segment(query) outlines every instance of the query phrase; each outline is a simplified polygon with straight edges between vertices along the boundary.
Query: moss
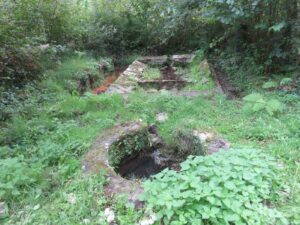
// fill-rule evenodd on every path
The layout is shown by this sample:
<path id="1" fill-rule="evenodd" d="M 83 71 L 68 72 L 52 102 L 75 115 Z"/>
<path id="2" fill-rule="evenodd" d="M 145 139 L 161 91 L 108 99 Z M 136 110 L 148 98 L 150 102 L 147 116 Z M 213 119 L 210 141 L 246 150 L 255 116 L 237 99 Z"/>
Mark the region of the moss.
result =
<path id="1" fill-rule="evenodd" d="M 178 129 L 176 130 L 175 130 L 172 136 L 174 141 L 173 146 L 173 150 L 176 154 L 176 158 L 185 158 L 190 155 L 200 156 L 201 155 L 205 155 L 206 153 L 205 149 L 202 144 L 200 139 L 197 137 L 193 135 L 193 131 L 188 129 Z"/>
<path id="2" fill-rule="evenodd" d="M 147 127 L 144 127 L 144 128 L 138 131 L 123 136 L 116 142 L 111 145 L 108 151 L 109 164 L 113 167 L 117 168 L 121 161 L 125 158 L 133 154 L 134 153 L 149 149 L 151 147 L 151 143 Z"/>

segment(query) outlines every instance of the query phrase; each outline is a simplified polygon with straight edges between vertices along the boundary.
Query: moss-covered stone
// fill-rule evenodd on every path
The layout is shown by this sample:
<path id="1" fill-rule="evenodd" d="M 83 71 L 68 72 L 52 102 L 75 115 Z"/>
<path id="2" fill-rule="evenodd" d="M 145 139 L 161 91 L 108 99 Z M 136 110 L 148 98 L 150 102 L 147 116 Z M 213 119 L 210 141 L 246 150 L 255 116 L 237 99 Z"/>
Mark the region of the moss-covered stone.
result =
<path id="1" fill-rule="evenodd" d="M 107 170 L 107 172 L 111 174 L 115 174 L 115 173 L 112 167 L 117 167 L 121 160 L 135 152 L 138 152 L 145 149 L 145 150 L 151 146 L 151 141 L 149 133 L 147 124 L 137 121 L 133 121 L 127 123 L 116 126 L 106 131 L 97 139 L 89 152 L 85 156 L 83 160 L 83 167 L 86 172 L 92 171 L 97 172 L 100 170 Z"/>
<path id="2" fill-rule="evenodd" d="M 197 156 L 206 154 L 206 151 L 202 144 L 200 139 L 196 136 L 194 135 L 192 130 L 186 129 L 176 129 L 173 134 L 174 143 L 173 150 L 174 148 L 174 153 L 176 153 L 176 158 L 179 158 L 184 159 L 188 156 L 191 155 L 195 155 Z"/>
<path id="3" fill-rule="evenodd" d="M 151 147 L 151 143 L 147 126 L 144 126 L 143 128 L 134 132 L 126 134 L 120 137 L 120 139 L 112 144 L 109 148 L 108 151 L 108 157 L 110 166 L 117 168 L 121 161 L 125 158 L 133 154 L 140 152 L 140 151 L 149 149 Z"/>

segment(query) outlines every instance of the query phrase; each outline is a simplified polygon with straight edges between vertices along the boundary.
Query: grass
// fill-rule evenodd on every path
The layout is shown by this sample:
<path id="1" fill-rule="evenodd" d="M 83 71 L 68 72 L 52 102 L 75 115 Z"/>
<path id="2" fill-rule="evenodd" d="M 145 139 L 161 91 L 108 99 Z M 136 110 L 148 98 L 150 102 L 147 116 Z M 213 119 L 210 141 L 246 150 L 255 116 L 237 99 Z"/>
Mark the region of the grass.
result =
<path id="1" fill-rule="evenodd" d="M 144 122 L 156 124 L 164 141 L 172 144 L 172 134 L 175 128 L 186 127 L 203 131 L 210 131 L 216 133 L 229 141 L 233 147 L 238 148 L 245 146 L 258 149 L 275 157 L 284 169 L 285 183 L 289 188 L 288 193 L 283 193 L 279 201 L 275 203 L 278 210 L 282 211 L 292 224 L 297 224 L 300 220 L 300 200 L 299 196 L 300 169 L 299 165 L 300 151 L 300 105 L 299 98 L 286 95 L 279 92 L 269 92 L 261 91 L 266 95 L 271 95 L 284 103 L 286 107 L 284 112 L 275 116 L 271 116 L 263 111 L 252 113 L 246 112 L 243 108 L 243 103 L 239 101 L 231 101 L 220 95 L 207 98 L 201 96 L 191 99 L 176 97 L 162 91 L 156 94 L 147 94 L 140 90 L 129 95 L 125 103 L 122 96 L 105 94 L 97 96 L 88 93 L 82 96 L 74 95 L 64 89 L 64 83 L 70 78 L 73 73 L 93 64 L 94 60 L 84 58 L 65 60 L 58 69 L 47 73 L 47 78 L 44 82 L 44 100 L 38 102 L 34 101 L 28 102 L 25 108 L 30 108 L 30 111 L 11 115 L 11 119 L 1 128 L 0 151 L 0 177 L 5 175 L 9 163 L 9 168 L 14 168 L 14 179 L 1 180 L 0 197 L 10 208 L 10 216 L 2 221 L 9 224 L 105 224 L 103 210 L 107 207 L 113 208 L 117 215 L 118 224 L 135 224 L 140 220 L 141 214 L 135 211 L 123 201 L 117 199 L 109 199 L 103 196 L 103 186 L 105 182 L 105 176 L 85 177 L 81 172 L 80 160 L 82 155 L 87 151 L 97 136 L 109 128 L 117 124 L 141 118 Z M 169 119 L 161 124 L 156 121 L 156 113 L 167 112 Z M 196 64 L 191 67 L 192 77 L 199 79 L 196 75 L 200 68 Z M 78 200 L 77 204 L 72 204 L 67 200 L 69 195 L 74 194 Z M 28 97 L 40 99 L 40 92 L 34 92 Z M 58 87 L 54 89 L 48 86 L 50 83 Z M 3 184 L 8 192 L 3 193 Z"/>
<path id="2" fill-rule="evenodd" d="M 161 70 L 160 72 L 159 68 L 149 68 L 145 71 L 144 71 L 143 75 L 143 79 L 148 80 L 153 80 L 161 78 Z"/>

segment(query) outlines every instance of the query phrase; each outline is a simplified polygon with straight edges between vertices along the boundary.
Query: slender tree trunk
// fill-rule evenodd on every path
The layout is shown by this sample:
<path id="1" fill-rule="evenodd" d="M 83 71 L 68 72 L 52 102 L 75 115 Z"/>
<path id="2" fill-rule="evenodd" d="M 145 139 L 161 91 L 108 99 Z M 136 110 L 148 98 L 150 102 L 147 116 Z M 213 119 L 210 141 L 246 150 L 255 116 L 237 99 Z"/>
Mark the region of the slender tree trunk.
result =
<path id="1" fill-rule="evenodd" d="M 287 40 L 285 48 L 285 50 L 288 54 L 288 62 L 290 63 L 292 59 L 292 53 L 291 55 L 293 49 L 294 37 L 296 30 L 296 24 L 298 16 L 298 5 L 297 0 L 286 0 L 286 14 L 287 26 L 284 36 L 285 34 L 285 39 Z"/>

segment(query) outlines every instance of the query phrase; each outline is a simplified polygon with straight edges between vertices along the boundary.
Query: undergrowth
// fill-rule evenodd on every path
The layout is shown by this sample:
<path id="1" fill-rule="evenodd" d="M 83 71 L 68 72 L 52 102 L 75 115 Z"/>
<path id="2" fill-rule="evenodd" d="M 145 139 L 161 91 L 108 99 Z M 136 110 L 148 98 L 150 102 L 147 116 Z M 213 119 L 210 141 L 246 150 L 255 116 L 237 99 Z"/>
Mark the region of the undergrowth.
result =
<path id="1" fill-rule="evenodd" d="M 172 145 L 174 129 L 188 127 L 192 130 L 206 131 L 220 134 L 231 143 L 233 148 L 238 148 L 246 146 L 263 150 L 264 154 L 275 157 L 279 161 L 282 169 L 279 174 L 284 174 L 281 182 L 290 187 L 288 191 L 280 194 L 276 201 L 268 199 L 275 208 L 279 211 L 293 224 L 299 223 L 299 188 L 300 174 L 298 161 L 300 145 L 300 105 L 298 96 L 293 93 L 276 90 L 272 92 L 268 90 L 260 90 L 264 99 L 273 98 L 284 104 L 284 110 L 272 115 L 261 109 L 250 113 L 243 110 L 245 103 L 238 101 L 230 101 L 221 95 L 200 96 L 190 99 L 183 97 L 173 96 L 168 92 L 162 90 L 155 94 L 147 94 L 139 89 L 129 95 L 125 102 L 121 95 L 115 94 L 105 94 L 97 96 L 87 92 L 82 95 L 66 90 L 67 81 L 79 71 L 83 71 L 86 66 L 94 65 L 95 61 L 87 58 L 65 60 L 55 71 L 49 71 L 40 88 L 30 87 L 19 91 L 15 101 L 1 105 L 1 113 L 6 112 L 1 124 L 0 149 L 0 199 L 9 207 L 9 216 L 0 221 L 12 224 L 40 224 L 47 224 L 47 219 L 53 224 L 87 224 L 106 224 L 98 222 L 102 217 L 103 209 L 107 206 L 111 207 L 120 212 L 116 221 L 120 224 L 137 224 L 141 216 L 130 207 L 113 200 L 106 199 L 102 194 L 102 187 L 105 182 L 103 175 L 99 177 L 82 178 L 80 158 L 89 148 L 97 136 L 114 125 L 133 120 L 142 120 L 146 123 L 157 125 L 159 134 L 167 145 Z M 73 205 L 66 200 L 67 196 L 74 193 L 82 204 Z M 168 114 L 168 120 L 161 123 L 156 122 L 156 115 L 163 112 Z M 195 76 L 199 70 L 199 64 L 195 63 L 191 69 Z M 100 191 L 93 200 L 88 193 L 94 193 Z M 229 166 L 232 165 L 229 159 L 228 162 L 219 161 Z M 241 153 L 241 157 L 252 161 Z M 262 166 L 267 163 L 262 162 Z"/>

